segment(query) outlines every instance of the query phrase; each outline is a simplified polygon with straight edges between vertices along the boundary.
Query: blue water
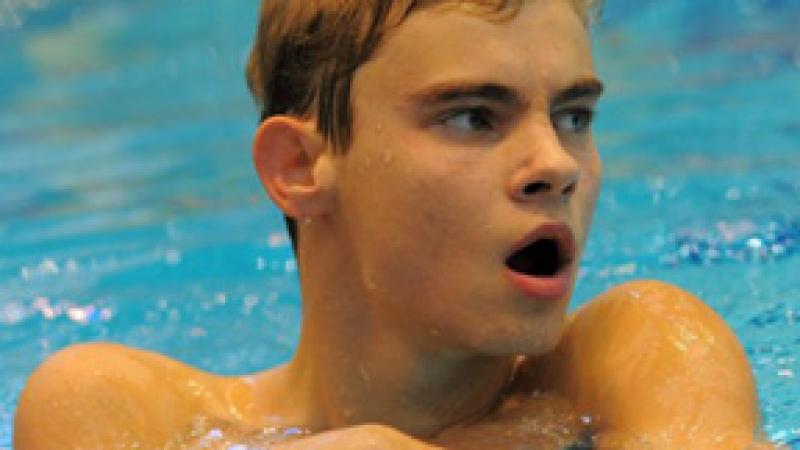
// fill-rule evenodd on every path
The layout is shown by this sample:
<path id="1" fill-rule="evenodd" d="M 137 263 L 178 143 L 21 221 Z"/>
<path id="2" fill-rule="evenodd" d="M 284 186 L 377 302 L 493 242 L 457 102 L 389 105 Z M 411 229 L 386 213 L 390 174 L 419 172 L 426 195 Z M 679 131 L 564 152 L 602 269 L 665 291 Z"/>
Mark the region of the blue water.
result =
<path id="1" fill-rule="evenodd" d="M 208 370 L 231 374 L 263 369 L 290 357 L 298 331 L 299 315 L 296 268 L 280 217 L 262 193 L 249 163 L 249 139 L 258 117 L 243 84 L 242 68 L 254 26 L 257 1 L 157 0 L 0 0 L 0 448 L 10 448 L 13 411 L 25 378 L 47 355 L 69 344 L 89 340 L 113 340 L 162 352 Z M 755 369 L 767 435 L 800 448 L 800 109 L 800 2 L 793 0 L 608 0 L 604 21 L 595 32 L 598 67 L 609 87 L 596 129 L 606 168 L 605 182 L 575 299 L 575 306 L 612 285 L 631 278 L 650 277 L 671 281 L 699 294 L 728 321 L 743 341 Z"/>

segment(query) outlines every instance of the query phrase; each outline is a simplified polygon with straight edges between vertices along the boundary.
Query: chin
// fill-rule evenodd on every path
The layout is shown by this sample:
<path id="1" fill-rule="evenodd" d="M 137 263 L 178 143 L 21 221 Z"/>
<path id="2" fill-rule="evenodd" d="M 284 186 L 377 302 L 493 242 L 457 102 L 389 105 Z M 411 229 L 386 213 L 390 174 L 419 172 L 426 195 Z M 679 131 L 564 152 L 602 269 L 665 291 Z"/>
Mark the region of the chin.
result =
<path id="1" fill-rule="evenodd" d="M 477 342 L 475 346 L 480 353 L 495 356 L 512 356 L 516 355 L 535 356 L 544 354 L 554 350 L 561 340 L 565 324 L 565 319 L 563 313 L 560 317 L 544 321 L 536 321 L 535 325 L 530 322 L 524 323 L 510 324 L 500 329 L 486 330 L 483 336 L 482 342 Z"/>
<path id="2" fill-rule="evenodd" d="M 558 329 L 554 331 L 549 331 L 545 333 L 541 333 L 534 338 L 531 338 L 519 343 L 514 350 L 513 354 L 529 356 L 536 356 L 548 353 L 554 350 L 561 340 L 563 327 L 558 327 Z"/>

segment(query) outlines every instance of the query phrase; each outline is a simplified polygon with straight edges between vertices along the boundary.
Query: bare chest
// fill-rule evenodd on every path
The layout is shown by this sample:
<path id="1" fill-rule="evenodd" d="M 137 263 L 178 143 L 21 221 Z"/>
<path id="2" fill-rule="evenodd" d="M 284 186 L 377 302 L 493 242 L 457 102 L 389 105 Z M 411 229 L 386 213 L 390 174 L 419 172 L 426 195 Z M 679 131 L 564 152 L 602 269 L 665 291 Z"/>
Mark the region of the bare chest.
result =
<path id="1" fill-rule="evenodd" d="M 440 434 L 434 442 L 449 449 L 460 450 L 499 448 L 514 450 L 540 449 L 553 450 L 574 449 L 593 449 L 591 438 L 591 420 L 579 416 L 568 402 L 553 395 L 535 393 L 511 396 L 493 414 L 473 424 L 451 428 Z"/>

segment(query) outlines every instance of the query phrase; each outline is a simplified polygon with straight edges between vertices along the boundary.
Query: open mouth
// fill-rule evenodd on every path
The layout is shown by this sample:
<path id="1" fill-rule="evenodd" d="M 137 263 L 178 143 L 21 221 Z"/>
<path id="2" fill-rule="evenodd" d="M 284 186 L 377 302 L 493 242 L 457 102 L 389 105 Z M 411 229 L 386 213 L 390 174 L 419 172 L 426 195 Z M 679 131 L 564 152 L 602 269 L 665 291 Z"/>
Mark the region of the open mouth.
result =
<path id="1" fill-rule="evenodd" d="M 506 261 L 506 265 L 513 271 L 530 276 L 541 277 L 550 277 L 556 275 L 565 264 L 559 250 L 559 244 L 555 239 L 549 238 L 544 238 L 536 241 L 511 255 Z"/>
<path id="2" fill-rule="evenodd" d="M 563 225 L 538 229 L 528 243 L 523 246 L 510 255 L 506 261 L 506 266 L 514 272 L 531 277 L 544 278 L 557 276 L 567 266 L 572 263 L 573 253 L 572 235 L 568 228 Z"/>

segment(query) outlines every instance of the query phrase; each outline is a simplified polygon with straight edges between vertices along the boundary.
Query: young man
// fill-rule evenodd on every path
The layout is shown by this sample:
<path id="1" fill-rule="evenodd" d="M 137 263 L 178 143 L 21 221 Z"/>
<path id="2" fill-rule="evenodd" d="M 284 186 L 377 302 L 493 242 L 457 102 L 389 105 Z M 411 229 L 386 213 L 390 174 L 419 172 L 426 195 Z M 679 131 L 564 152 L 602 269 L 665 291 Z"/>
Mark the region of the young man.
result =
<path id="1" fill-rule="evenodd" d="M 253 146 L 255 165 L 268 194 L 290 219 L 300 270 L 304 315 L 301 338 L 295 357 L 288 364 L 253 376 L 226 378 L 203 373 L 156 354 L 107 344 L 82 345 L 57 353 L 34 374 L 20 400 L 15 433 L 16 449 L 181 448 L 229 448 L 233 444 L 267 444 L 288 433 L 301 438 L 269 448 L 391 449 L 462 448 L 562 448 L 583 441 L 599 448 L 652 449 L 753 449 L 758 412 L 752 377 L 742 347 L 720 318 L 691 294 L 653 280 L 626 284 L 599 296 L 568 319 L 566 311 L 597 196 L 601 169 L 590 126 L 594 107 L 603 88 L 594 71 L 587 32 L 588 5 L 572 0 L 265 0 L 249 72 L 250 85 L 265 114 Z"/>

